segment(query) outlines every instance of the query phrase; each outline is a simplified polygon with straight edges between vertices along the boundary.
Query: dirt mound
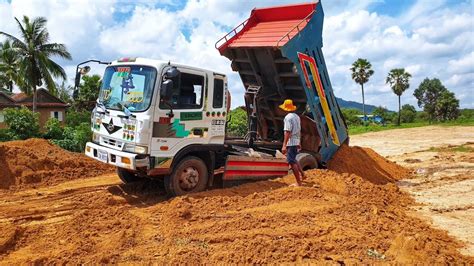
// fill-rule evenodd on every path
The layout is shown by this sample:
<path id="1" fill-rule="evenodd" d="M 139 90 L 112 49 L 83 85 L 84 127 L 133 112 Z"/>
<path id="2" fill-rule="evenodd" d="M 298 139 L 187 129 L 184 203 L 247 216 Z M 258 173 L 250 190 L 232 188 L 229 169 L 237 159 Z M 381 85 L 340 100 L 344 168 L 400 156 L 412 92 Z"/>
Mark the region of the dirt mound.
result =
<path id="1" fill-rule="evenodd" d="M 308 179 L 302 188 L 287 187 L 295 180 L 293 175 L 274 180 L 247 184 L 232 188 L 213 190 L 167 200 L 162 195 L 135 184 L 115 185 L 106 189 L 93 187 L 59 192 L 61 199 L 45 210 L 44 205 L 46 198 L 40 199 L 34 193 L 31 198 L 19 197 L 28 202 L 28 206 L 14 204 L 0 205 L 0 212 L 12 216 L 16 213 L 24 213 L 20 216 L 11 218 L 22 230 L 5 254 L 0 254 L 0 260 L 6 264 L 26 264 L 30 263 L 64 264 L 108 263 L 141 264 L 147 263 L 164 264 L 273 264 L 277 263 L 342 264 L 413 263 L 436 264 L 474 264 L 472 258 L 461 256 L 456 249 L 462 246 L 443 231 L 433 229 L 426 223 L 408 214 L 413 201 L 408 194 L 401 192 L 395 184 L 377 185 L 355 175 L 338 173 L 328 170 L 307 170 Z M 41 218 L 29 221 L 22 208 Z M 51 194 L 50 198 L 57 198 L 58 194 Z"/>
<path id="2" fill-rule="evenodd" d="M 10 188 L 33 187 L 56 184 L 64 181 L 73 179 L 91 177 L 107 173 L 114 172 L 113 168 L 105 164 L 93 160 L 82 154 L 69 152 L 58 147 L 43 139 L 30 139 L 23 141 L 13 141 L 0 143 L 0 188 L 6 189 Z"/>
<path id="3" fill-rule="evenodd" d="M 348 173 L 357 175 L 375 184 L 384 184 L 397 181 L 408 177 L 410 174 L 409 170 L 386 159 L 371 149 L 356 146 L 350 147 L 343 144 L 328 164 L 328 169 L 341 173 Z"/>
<path id="4" fill-rule="evenodd" d="M 443 231 L 431 229 L 426 223 L 407 214 L 413 201 L 408 195 L 400 191 L 395 184 L 376 185 L 355 175 L 341 174 L 326 170 L 311 170 L 306 172 L 309 179 L 302 188 L 292 188 L 287 185 L 295 180 L 293 175 L 280 179 L 249 184 L 229 189 L 209 191 L 188 196 L 176 198 L 156 206 L 156 210 L 150 215 L 159 219 L 156 232 L 160 237 L 155 256 L 156 262 L 181 263 L 263 263 L 279 263 L 286 262 L 321 263 L 325 262 L 357 264 L 362 263 L 389 262 L 462 263 L 470 260 L 460 255 L 456 249 L 462 245 L 453 240 Z"/>

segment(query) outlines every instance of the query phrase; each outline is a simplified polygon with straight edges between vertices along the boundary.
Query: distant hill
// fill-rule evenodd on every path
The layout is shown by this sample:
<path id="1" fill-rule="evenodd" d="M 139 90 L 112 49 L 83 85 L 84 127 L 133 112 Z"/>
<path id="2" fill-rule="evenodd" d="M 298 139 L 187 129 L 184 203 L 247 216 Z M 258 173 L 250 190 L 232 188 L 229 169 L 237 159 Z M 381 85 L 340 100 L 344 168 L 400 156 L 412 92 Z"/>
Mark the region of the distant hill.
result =
<path id="1" fill-rule="evenodd" d="M 341 109 L 342 108 L 349 108 L 363 110 L 363 106 L 362 103 L 357 102 L 353 101 L 347 101 L 336 97 L 336 99 Z M 372 113 L 372 112 L 377 106 L 365 104 L 366 113 Z"/>

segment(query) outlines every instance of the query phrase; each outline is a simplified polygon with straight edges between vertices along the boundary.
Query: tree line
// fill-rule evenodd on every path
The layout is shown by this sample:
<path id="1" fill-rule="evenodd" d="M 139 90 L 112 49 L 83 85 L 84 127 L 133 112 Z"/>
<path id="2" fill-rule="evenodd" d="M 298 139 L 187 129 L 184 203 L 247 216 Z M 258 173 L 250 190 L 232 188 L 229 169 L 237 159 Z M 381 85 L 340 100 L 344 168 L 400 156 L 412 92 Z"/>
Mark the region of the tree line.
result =
<path id="1" fill-rule="evenodd" d="M 431 79 L 425 78 L 415 90 L 413 95 L 417 100 L 418 107 L 422 108 L 427 115 L 430 122 L 437 121 L 455 120 L 460 114 L 459 107 L 459 102 L 454 93 L 450 91 L 443 85 L 439 79 L 435 78 Z M 396 68 L 389 71 L 384 82 L 389 85 L 393 92 L 398 98 L 398 110 L 397 125 L 400 125 L 403 111 L 408 112 L 416 112 L 415 108 L 410 105 L 401 106 L 401 96 L 410 86 L 410 80 L 412 76 L 403 68 Z M 365 107 L 364 84 L 368 82 L 370 78 L 374 73 L 371 63 L 366 59 L 358 58 L 352 65 L 350 69 L 352 78 L 355 82 L 361 86 L 363 110 L 364 121 L 367 121 Z M 376 111 L 381 112 L 381 107 Z"/>

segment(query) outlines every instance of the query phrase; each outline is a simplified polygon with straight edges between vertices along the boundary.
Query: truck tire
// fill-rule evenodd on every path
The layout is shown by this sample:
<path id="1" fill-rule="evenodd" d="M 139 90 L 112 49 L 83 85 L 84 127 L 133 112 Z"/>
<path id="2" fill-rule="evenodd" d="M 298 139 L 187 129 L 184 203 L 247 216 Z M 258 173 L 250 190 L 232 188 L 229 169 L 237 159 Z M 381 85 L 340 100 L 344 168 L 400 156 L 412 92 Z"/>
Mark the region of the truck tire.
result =
<path id="1" fill-rule="evenodd" d="M 123 168 L 117 167 L 117 174 L 122 181 L 122 182 L 126 184 L 136 182 L 142 180 L 144 180 L 136 175 L 138 174 L 133 173 L 128 170 Z"/>
<path id="2" fill-rule="evenodd" d="M 197 157 L 193 156 L 189 156 L 184 158 L 174 167 L 173 171 L 170 176 L 165 176 L 164 183 L 166 192 L 170 196 L 178 196 L 197 192 L 205 190 L 208 182 L 209 175 L 207 167 L 203 160 Z"/>
<path id="3" fill-rule="evenodd" d="M 299 153 L 296 158 L 296 159 L 300 166 L 303 171 L 307 171 L 306 170 L 318 168 L 318 163 L 315 157 L 312 155 L 308 153 Z"/>

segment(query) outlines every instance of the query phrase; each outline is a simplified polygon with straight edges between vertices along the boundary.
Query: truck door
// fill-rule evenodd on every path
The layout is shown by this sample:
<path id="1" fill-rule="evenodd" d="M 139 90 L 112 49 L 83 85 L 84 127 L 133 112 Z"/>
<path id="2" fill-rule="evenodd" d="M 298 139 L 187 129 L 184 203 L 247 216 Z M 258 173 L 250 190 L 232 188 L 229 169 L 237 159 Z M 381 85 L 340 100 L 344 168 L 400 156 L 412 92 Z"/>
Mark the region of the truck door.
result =
<path id="1" fill-rule="evenodd" d="M 178 68 L 181 73 L 179 80 L 175 80 L 171 99 L 166 103 L 160 101 L 158 107 L 155 112 L 152 137 L 152 152 L 163 154 L 174 154 L 182 147 L 187 145 L 191 138 L 201 138 L 203 135 L 199 129 L 202 125 L 203 111 L 205 92 L 206 77 L 205 73 L 190 69 Z"/>
<path id="2" fill-rule="evenodd" d="M 158 107 L 155 112 L 154 118 L 151 150 L 153 156 L 161 158 L 171 158 L 175 155 L 182 149 L 187 146 L 195 144 L 210 144 L 223 143 L 225 132 L 225 103 L 223 98 L 225 77 L 220 77 L 220 81 L 216 81 L 220 91 L 214 91 L 215 81 L 214 77 L 205 72 L 192 69 L 177 67 L 181 74 L 178 80 L 173 83 L 173 89 L 172 96 L 168 103 L 160 102 Z M 171 111 L 170 108 L 171 105 L 173 116 L 169 115 Z"/>

